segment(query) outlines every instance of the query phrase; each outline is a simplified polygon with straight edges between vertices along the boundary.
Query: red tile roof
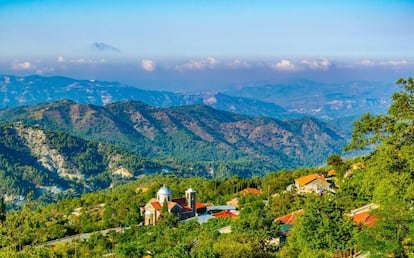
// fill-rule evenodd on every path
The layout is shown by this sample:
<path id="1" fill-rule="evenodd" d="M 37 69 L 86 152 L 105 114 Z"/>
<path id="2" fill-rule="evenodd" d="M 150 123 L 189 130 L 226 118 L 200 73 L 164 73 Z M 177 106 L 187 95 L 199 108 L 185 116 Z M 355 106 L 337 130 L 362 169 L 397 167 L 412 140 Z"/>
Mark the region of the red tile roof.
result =
<path id="1" fill-rule="evenodd" d="M 172 201 L 178 204 L 182 207 L 182 211 L 185 212 L 189 212 L 193 210 L 187 205 L 187 199 L 185 198 L 175 198 L 177 199 L 173 199 Z"/>
<path id="2" fill-rule="evenodd" d="M 297 179 L 294 180 L 299 183 L 299 186 L 304 186 L 309 183 L 317 179 L 319 179 L 325 182 L 327 182 L 326 178 L 325 178 L 321 175 L 314 173 L 316 174 L 313 174 L 301 177 Z"/>
<path id="3" fill-rule="evenodd" d="M 247 188 L 242 190 L 238 193 L 245 194 L 249 194 L 260 195 L 261 193 L 261 191 L 256 188 Z"/>
<path id="4" fill-rule="evenodd" d="M 207 207 L 206 206 L 206 205 L 200 202 L 196 201 L 196 209 L 199 209 Z"/>
<path id="5" fill-rule="evenodd" d="M 275 221 L 276 221 L 283 224 L 287 224 L 294 225 L 298 216 L 299 215 L 303 213 L 305 211 L 302 209 L 295 211 L 286 215 L 276 218 Z"/>
<path id="6" fill-rule="evenodd" d="M 153 202 L 150 202 L 150 204 L 155 208 L 153 209 L 160 210 L 162 209 L 162 205 L 157 201 Z"/>
<path id="7" fill-rule="evenodd" d="M 173 199 L 172 201 L 177 203 L 181 206 L 183 207 L 187 205 L 187 202 L 186 198 L 175 198 L 177 199 Z"/>
<path id="8" fill-rule="evenodd" d="M 352 216 L 351 217 L 355 224 L 360 225 L 365 225 L 369 227 L 373 226 L 373 225 L 376 220 L 376 218 L 368 213 L 370 212 L 368 211 L 360 213 L 359 213 Z"/>
<path id="9" fill-rule="evenodd" d="M 214 214 L 211 216 L 218 217 L 229 217 L 235 219 L 233 218 L 238 218 L 238 215 L 235 214 L 227 210 L 226 211 L 222 211 Z"/>

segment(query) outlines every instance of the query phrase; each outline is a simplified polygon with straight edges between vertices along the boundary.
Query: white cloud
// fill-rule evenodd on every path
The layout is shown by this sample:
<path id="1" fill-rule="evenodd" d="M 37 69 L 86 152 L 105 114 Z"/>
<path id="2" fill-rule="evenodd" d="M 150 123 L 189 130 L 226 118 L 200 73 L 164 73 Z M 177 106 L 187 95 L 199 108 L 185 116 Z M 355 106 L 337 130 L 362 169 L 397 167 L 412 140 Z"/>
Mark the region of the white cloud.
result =
<path id="1" fill-rule="evenodd" d="M 236 59 L 232 61 L 228 63 L 227 62 L 227 66 L 232 69 L 247 69 L 251 68 L 251 65 L 245 61 L 241 61 L 241 60 Z"/>
<path id="2" fill-rule="evenodd" d="M 64 57 L 62 56 L 58 56 L 57 58 L 57 62 L 62 63 L 66 62 L 65 61 Z"/>
<path id="3" fill-rule="evenodd" d="M 215 58 L 211 57 L 208 58 L 200 60 L 192 60 L 186 63 L 179 65 L 176 66 L 176 70 L 179 71 L 199 70 L 212 69 L 214 69 L 218 62 Z"/>
<path id="4" fill-rule="evenodd" d="M 277 63 L 271 64 L 271 68 L 275 70 L 292 71 L 296 70 L 298 69 L 292 61 L 286 59 L 282 59 L 281 61 Z"/>
<path id="5" fill-rule="evenodd" d="M 27 70 L 32 69 L 35 67 L 29 62 L 23 62 L 21 63 L 13 63 L 11 66 L 12 70 L 17 70 L 15 71 L 23 70 Z"/>
<path id="6" fill-rule="evenodd" d="M 151 72 L 155 70 L 155 62 L 153 60 L 147 59 L 143 59 L 141 62 L 141 68 L 146 71 L 149 72 Z"/>
<path id="7" fill-rule="evenodd" d="M 321 59 L 311 60 L 302 60 L 300 63 L 305 66 L 305 68 L 311 69 L 314 70 L 327 70 L 331 67 L 333 66 L 332 62 L 326 58 L 319 58 Z"/>
<path id="8" fill-rule="evenodd" d="M 284 59 L 283 59 L 276 63 L 271 64 L 270 67 L 275 70 L 286 71 L 291 71 L 312 70 L 321 70 L 325 71 L 333 67 L 334 67 L 334 65 L 329 59 L 325 58 L 319 58 L 321 59 L 308 60 L 306 59 L 299 61 Z"/>
<path id="9" fill-rule="evenodd" d="M 371 60 L 367 59 L 366 59 L 359 61 L 359 64 L 362 65 L 367 66 L 371 66 L 375 65 L 375 62 Z"/>

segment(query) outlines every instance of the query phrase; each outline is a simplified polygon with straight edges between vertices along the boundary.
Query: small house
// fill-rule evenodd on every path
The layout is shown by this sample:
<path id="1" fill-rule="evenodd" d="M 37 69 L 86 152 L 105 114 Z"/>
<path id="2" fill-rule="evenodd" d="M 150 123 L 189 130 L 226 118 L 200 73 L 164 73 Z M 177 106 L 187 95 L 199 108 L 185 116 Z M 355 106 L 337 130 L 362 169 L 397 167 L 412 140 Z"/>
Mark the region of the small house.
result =
<path id="1" fill-rule="evenodd" d="M 315 174 L 317 173 L 305 176 L 295 179 L 295 183 L 296 191 L 299 193 L 311 193 L 313 192 L 318 194 L 322 194 L 327 191 L 331 189 L 331 184 L 323 175 L 317 174 Z"/>

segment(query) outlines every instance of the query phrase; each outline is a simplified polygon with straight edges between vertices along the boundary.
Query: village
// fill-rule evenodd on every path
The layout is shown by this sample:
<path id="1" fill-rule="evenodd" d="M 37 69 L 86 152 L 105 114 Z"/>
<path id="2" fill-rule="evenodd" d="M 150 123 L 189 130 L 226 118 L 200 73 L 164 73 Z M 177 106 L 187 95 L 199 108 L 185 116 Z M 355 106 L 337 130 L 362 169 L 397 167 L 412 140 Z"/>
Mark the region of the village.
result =
<path id="1" fill-rule="evenodd" d="M 240 197 L 249 195 L 260 196 L 264 193 L 258 188 L 248 187 L 234 194 L 236 196 L 222 205 L 215 205 L 212 203 L 204 203 L 197 201 L 196 194 L 196 190 L 190 187 L 185 192 L 185 197 L 173 198 L 173 192 L 164 185 L 158 190 L 156 198 L 149 200 L 145 206 L 141 208 L 141 214 L 143 218 L 143 225 L 148 226 L 157 224 L 163 212 L 167 212 L 174 215 L 181 221 L 185 222 L 195 218 L 198 223 L 206 223 L 209 219 L 222 218 L 239 219 L 239 203 Z M 306 195 L 311 194 L 321 196 L 326 194 L 334 197 L 338 186 L 335 182 L 337 182 L 336 171 L 330 168 L 325 175 L 317 173 L 310 174 L 294 179 L 294 183 L 287 185 L 285 193 L 288 192 L 299 195 Z M 297 219 L 304 212 L 303 208 L 299 209 L 274 219 L 280 226 L 280 232 L 278 237 L 267 240 L 269 244 L 279 247 L 281 243 L 285 242 Z M 361 227 L 371 227 L 375 222 L 376 218 L 369 213 L 374 209 L 378 208 L 378 205 L 371 203 L 352 209 L 346 216 L 352 219 L 354 224 Z M 351 178 L 353 174 L 365 169 L 365 164 L 358 162 L 351 165 L 349 169 L 345 172 L 344 178 Z M 231 233 L 231 226 L 226 226 L 219 230 L 220 233 Z M 280 194 L 277 193 L 267 196 L 271 198 L 278 198 Z M 263 200 L 266 206 L 269 204 L 269 199 Z"/>

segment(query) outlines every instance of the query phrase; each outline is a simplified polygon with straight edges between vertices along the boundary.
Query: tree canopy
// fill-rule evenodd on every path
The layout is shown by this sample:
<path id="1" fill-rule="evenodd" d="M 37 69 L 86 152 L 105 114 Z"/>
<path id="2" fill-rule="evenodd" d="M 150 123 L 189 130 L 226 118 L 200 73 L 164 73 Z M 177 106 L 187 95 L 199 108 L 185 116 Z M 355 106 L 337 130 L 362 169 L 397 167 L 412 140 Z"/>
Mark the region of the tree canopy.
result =
<path id="1" fill-rule="evenodd" d="M 413 144 L 414 138 L 414 81 L 412 77 L 407 78 L 409 79 L 400 79 L 395 83 L 402 87 L 403 91 L 396 92 L 391 96 L 392 103 L 388 110 L 387 114 L 383 115 L 372 115 L 368 113 L 362 116 L 360 120 L 354 123 L 354 128 L 352 136 L 352 142 L 345 149 L 363 148 L 369 145 L 381 143 L 388 144 L 392 144 L 396 146 L 400 146 L 408 144 Z"/>

